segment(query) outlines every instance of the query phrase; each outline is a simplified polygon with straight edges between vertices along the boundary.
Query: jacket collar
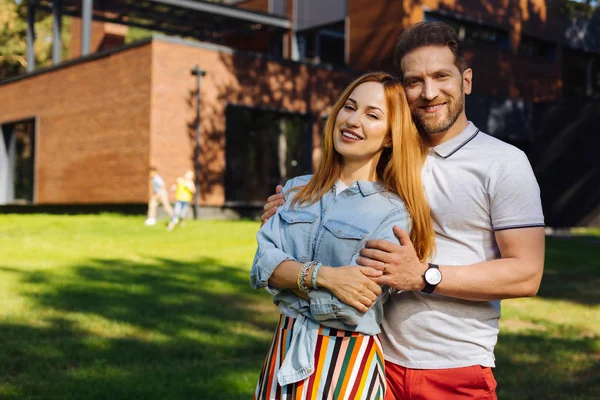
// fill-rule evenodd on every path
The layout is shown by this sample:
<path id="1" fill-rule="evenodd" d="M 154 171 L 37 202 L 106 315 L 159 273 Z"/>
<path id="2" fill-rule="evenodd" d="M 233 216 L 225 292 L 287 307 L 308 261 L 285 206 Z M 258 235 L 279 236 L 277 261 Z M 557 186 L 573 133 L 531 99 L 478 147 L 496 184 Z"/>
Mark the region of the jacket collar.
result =
<path id="1" fill-rule="evenodd" d="M 441 157 L 445 159 L 449 157 L 455 153 L 459 150 L 475 137 L 479 132 L 479 130 L 473 123 L 469 121 L 467 127 L 459 134 L 451 139 L 436 146 L 431 148 L 431 149 Z"/>
<path id="2" fill-rule="evenodd" d="M 368 196 L 377 193 L 382 192 L 386 190 L 384 186 L 381 183 L 361 180 L 352 183 L 347 190 L 349 190 L 353 194 L 360 192 L 364 196 Z"/>

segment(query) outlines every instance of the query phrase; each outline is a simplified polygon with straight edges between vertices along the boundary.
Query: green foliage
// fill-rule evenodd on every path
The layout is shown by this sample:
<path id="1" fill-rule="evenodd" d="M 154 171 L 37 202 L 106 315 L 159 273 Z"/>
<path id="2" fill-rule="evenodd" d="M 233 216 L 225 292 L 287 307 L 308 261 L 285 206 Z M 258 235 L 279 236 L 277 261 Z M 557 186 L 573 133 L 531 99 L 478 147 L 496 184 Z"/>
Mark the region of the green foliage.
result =
<path id="1" fill-rule="evenodd" d="M 563 13 L 568 16 L 573 17 L 582 17 L 587 18 L 591 17 L 594 13 L 598 11 L 599 4 L 598 0 L 563 0 L 562 9 Z"/>
<path id="2" fill-rule="evenodd" d="M 128 28 L 127 35 L 125 39 L 125 43 L 129 43 L 140 40 L 152 36 L 153 32 L 153 31 L 146 29 L 141 28 L 132 26 L 131 26 L 129 27 Z"/>
<path id="3" fill-rule="evenodd" d="M 0 79 L 24 73 L 27 66 L 26 50 L 27 8 L 27 1 L 5 0 L 0 0 Z M 35 18 L 36 39 L 34 45 L 34 51 L 37 68 L 51 66 L 53 18 L 51 13 L 37 11 Z M 70 18 L 63 18 L 62 25 L 62 59 L 68 58 L 70 46 Z"/>

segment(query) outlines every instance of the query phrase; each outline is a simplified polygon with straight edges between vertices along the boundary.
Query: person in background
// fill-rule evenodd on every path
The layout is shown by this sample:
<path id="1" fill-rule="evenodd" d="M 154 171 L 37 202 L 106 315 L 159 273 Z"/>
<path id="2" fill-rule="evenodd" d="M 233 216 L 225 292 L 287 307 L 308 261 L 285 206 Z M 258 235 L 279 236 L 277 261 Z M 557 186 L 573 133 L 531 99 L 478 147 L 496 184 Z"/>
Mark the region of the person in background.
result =
<path id="1" fill-rule="evenodd" d="M 152 188 L 152 194 L 148 206 L 148 215 L 144 225 L 149 226 L 156 225 L 156 218 L 157 208 L 160 203 L 163 207 L 171 219 L 173 215 L 173 210 L 169 201 L 165 183 L 162 177 L 158 173 L 158 169 L 154 166 L 149 167 L 149 176 Z"/>
<path id="2" fill-rule="evenodd" d="M 177 178 L 176 185 L 173 187 L 176 192 L 176 200 L 173 215 L 168 225 L 167 230 L 170 231 L 174 228 L 177 223 L 183 220 L 186 216 L 192 199 L 192 195 L 197 191 L 194 182 L 194 173 L 191 171 L 187 171 L 183 177 Z"/>

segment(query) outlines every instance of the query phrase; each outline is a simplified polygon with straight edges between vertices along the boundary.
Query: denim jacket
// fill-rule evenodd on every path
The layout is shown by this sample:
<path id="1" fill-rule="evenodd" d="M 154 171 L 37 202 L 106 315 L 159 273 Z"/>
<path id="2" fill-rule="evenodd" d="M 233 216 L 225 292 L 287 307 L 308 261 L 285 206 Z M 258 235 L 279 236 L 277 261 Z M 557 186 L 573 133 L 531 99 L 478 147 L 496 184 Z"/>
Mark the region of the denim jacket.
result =
<path id="1" fill-rule="evenodd" d="M 314 372 L 314 354 L 320 324 L 327 327 L 375 335 L 381 332 L 379 327 L 382 317 L 382 303 L 386 296 L 387 289 L 365 314 L 339 301 L 329 290 L 321 289 L 310 291 L 310 302 L 288 290 L 281 290 L 268 285 L 268 280 L 278 265 L 287 260 L 292 260 L 303 263 L 314 260 L 331 267 L 356 265 L 356 257 L 368 239 L 383 239 L 398 242 L 392 229 L 395 224 L 406 231 L 410 231 L 410 218 L 403 203 L 397 195 L 389 192 L 378 182 L 360 181 L 354 182 L 349 188 L 336 195 L 335 186 L 313 205 L 297 204 L 291 210 L 290 205 L 296 191 L 288 192 L 292 188 L 306 185 L 312 176 L 308 175 L 289 180 L 284 187 L 285 204 L 279 208 L 276 214 L 266 222 L 257 234 L 258 247 L 251 271 L 251 283 L 254 288 L 264 288 L 274 295 L 274 301 L 283 315 L 296 318 L 291 341 L 277 377 L 281 386 L 308 378 Z"/>

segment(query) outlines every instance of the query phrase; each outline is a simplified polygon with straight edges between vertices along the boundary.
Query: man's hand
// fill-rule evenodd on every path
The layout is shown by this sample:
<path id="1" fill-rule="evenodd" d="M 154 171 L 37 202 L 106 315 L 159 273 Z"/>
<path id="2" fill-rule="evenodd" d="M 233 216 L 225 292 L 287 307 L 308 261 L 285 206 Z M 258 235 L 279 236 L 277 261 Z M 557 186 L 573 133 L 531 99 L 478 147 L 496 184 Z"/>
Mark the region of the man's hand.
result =
<path id="1" fill-rule="evenodd" d="M 261 216 L 261 226 L 272 216 L 275 214 L 279 206 L 283 205 L 285 201 L 284 197 L 281 193 L 283 187 L 279 184 L 276 188 L 276 194 L 269 196 L 266 203 L 263 208 L 265 212 Z"/>
<path id="2" fill-rule="evenodd" d="M 367 267 L 352 266 L 334 268 L 330 267 L 323 267 L 319 270 L 317 283 L 319 287 L 326 288 L 336 296 L 339 300 L 361 312 L 366 312 L 370 308 L 382 291 L 380 286 L 373 281 L 377 276 L 381 276 L 381 272 Z"/>
<path id="3" fill-rule="evenodd" d="M 357 263 L 363 266 L 374 268 L 383 272 L 383 276 L 370 278 L 376 283 L 380 285 L 387 285 L 397 290 L 420 290 L 424 288 L 424 284 L 423 275 L 428 266 L 424 263 L 421 263 L 417 256 L 413 245 L 408 234 L 395 225 L 393 229 L 395 235 L 399 238 L 400 244 L 396 244 L 385 240 L 375 240 L 367 241 L 365 248 L 360 251 L 361 257 L 357 257 Z"/>

